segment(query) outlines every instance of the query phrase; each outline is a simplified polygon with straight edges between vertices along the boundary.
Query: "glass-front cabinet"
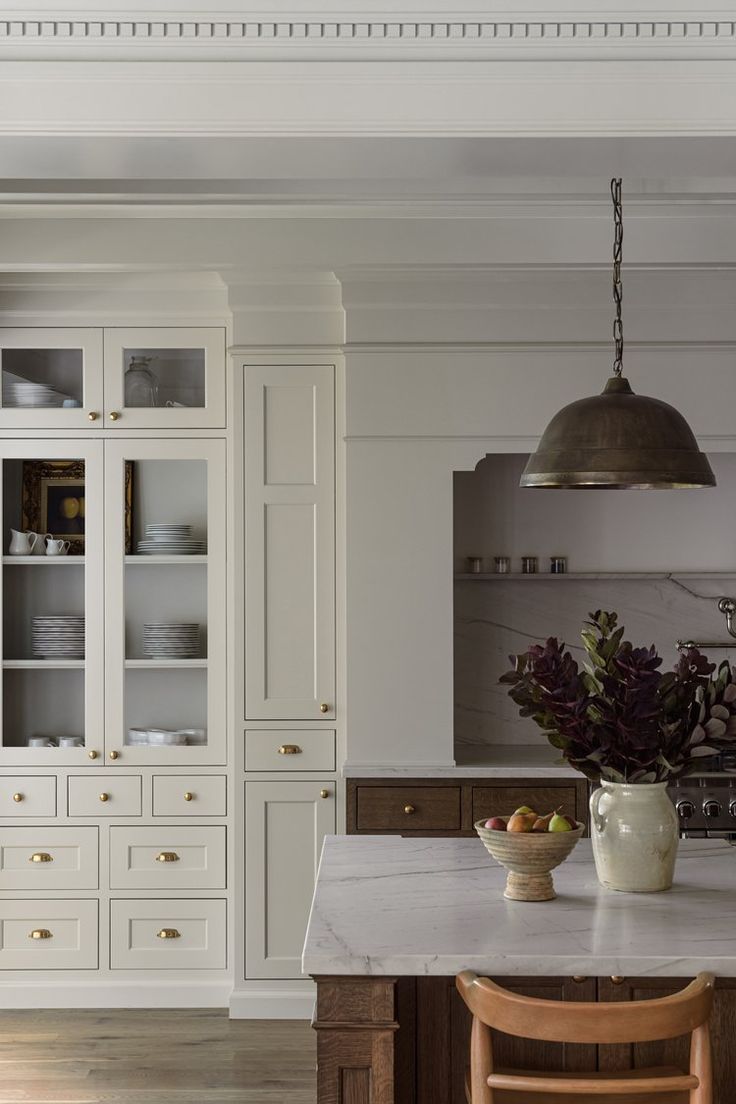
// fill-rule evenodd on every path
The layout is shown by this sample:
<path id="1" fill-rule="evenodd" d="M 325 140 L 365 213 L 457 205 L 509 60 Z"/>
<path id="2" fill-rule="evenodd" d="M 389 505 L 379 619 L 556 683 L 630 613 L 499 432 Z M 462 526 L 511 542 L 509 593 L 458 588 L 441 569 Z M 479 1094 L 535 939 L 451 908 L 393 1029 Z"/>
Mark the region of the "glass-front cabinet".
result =
<path id="1" fill-rule="evenodd" d="M 111 327 L 103 329 L 0 329 L 0 427 L 10 429 L 131 429 L 223 428 L 226 422 L 225 383 L 225 329 L 218 327 L 162 327 L 128 328 Z"/>
<path id="2" fill-rule="evenodd" d="M 4 765 L 181 765 L 225 762 L 225 442 L 205 439 L 89 439 L 59 441 L 4 440 L 0 445 L 3 539 L 2 576 L 2 719 L 0 762 Z"/>

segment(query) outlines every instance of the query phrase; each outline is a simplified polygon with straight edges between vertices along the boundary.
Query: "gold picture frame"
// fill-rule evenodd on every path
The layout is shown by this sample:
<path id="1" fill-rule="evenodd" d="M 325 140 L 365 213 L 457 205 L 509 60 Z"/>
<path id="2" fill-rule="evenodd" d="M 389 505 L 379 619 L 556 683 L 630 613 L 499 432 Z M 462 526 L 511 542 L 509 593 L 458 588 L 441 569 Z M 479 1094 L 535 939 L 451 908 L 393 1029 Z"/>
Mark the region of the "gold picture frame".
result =
<path id="1" fill-rule="evenodd" d="M 80 460 L 25 460 L 23 464 L 22 491 L 22 525 L 24 530 L 30 530 L 42 536 L 49 533 L 55 538 L 70 541 L 69 555 L 85 555 L 85 462 Z M 133 461 L 126 461 L 125 466 L 124 501 L 125 517 L 124 554 L 132 553 L 133 513 Z"/>

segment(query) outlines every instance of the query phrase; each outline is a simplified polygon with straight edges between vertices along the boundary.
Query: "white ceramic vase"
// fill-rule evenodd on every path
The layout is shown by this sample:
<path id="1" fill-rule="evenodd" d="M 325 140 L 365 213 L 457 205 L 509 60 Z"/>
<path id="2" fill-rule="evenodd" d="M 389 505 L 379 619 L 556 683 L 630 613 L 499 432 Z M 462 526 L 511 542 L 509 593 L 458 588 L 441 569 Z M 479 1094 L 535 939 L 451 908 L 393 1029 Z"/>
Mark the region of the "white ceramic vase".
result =
<path id="1" fill-rule="evenodd" d="M 655 892 L 669 889 L 672 884 L 679 837 L 677 813 L 666 791 L 667 783 L 624 784 L 602 781 L 600 788 L 594 791 L 590 800 L 592 845 L 598 878 L 602 885 L 613 890 L 628 892 Z"/>

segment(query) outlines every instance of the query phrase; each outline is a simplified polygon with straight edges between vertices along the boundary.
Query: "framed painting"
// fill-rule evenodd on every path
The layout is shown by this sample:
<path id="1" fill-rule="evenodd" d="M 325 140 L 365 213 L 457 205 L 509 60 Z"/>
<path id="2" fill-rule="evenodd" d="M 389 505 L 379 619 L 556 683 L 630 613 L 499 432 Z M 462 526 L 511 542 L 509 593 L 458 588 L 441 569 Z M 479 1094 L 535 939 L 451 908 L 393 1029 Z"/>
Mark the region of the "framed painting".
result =
<path id="1" fill-rule="evenodd" d="M 80 460 L 30 460 L 23 463 L 22 509 L 24 529 L 70 541 L 69 555 L 85 555 L 85 463 Z M 125 515 L 125 554 L 132 552 L 133 513 L 133 464 L 130 460 L 125 466 L 124 507 Z"/>

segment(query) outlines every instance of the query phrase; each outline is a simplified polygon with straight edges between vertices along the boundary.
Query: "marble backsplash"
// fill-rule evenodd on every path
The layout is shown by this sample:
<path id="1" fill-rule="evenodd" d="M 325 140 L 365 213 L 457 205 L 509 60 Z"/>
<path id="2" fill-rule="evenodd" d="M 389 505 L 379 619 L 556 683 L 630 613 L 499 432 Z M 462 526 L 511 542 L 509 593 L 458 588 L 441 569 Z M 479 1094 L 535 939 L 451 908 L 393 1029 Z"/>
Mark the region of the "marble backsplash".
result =
<path id="1" fill-rule="evenodd" d="M 615 610 L 626 627 L 626 637 L 636 645 L 656 644 L 666 669 L 676 661 L 676 640 L 728 643 L 724 616 L 718 611 L 717 600 L 724 595 L 736 597 L 736 575 L 696 577 L 690 573 L 649 578 L 554 578 L 539 576 L 529 579 L 455 580 L 455 745 L 520 744 L 546 743 L 534 722 L 521 718 L 498 678 L 509 666 L 508 656 L 552 635 L 563 640 L 577 658 L 583 653 L 579 635 L 581 624 L 592 609 Z M 702 649 L 715 664 L 726 658 L 736 661 L 736 639 L 731 649 Z"/>

